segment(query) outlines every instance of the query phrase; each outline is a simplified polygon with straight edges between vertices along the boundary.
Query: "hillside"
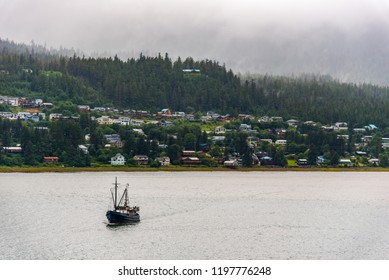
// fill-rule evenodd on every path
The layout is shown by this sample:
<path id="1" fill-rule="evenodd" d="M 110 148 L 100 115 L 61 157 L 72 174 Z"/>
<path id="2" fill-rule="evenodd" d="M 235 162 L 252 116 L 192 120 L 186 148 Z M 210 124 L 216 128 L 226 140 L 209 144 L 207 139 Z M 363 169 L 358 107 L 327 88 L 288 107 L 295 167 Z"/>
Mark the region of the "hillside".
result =
<path id="1" fill-rule="evenodd" d="M 120 60 L 118 57 L 102 58 L 81 57 L 76 55 L 68 56 L 69 51 L 48 50 L 41 46 L 18 44 L 12 42 L 0 40 L 0 95 L 11 96 L 41 98 L 48 102 L 61 102 L 70 101 L 75 104 L 84 104 L 92 106 L 114 106 L 120 108 L 128 108 L 158 111 L 162 108 L 170 108 L 175 111 L 183 111 L 187 112 L 200 111 L 205 112 L 211 110 L 224 114 L 251 113 L 261 115 L 270 114 L 328 123 L 339 121 L 345 121 L 357 126 L 374 123 L 382 127 L 389 127 L 389 88 L 366 84 L 360 85 L 343 83 L 324 76 L 304 76 L 296 78 L 272 76 L 238 76 L 219 63 L 211 60 L 195 61 L 191 58 L 172 60 L 167 54 L 154 57 L 147 57 L 141 54 L 137 59 Z"/>

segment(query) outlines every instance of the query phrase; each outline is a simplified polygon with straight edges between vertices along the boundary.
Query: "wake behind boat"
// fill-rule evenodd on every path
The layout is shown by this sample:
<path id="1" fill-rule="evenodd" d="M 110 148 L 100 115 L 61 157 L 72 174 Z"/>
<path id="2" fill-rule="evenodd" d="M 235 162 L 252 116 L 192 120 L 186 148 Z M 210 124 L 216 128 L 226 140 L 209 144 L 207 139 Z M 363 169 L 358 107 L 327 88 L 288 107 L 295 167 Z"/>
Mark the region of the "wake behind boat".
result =
<path id="1" fill-rule="evenodd" d="M 113 210 L 108 210 L 106 214 L 107 220 L 108 218 L 109 223 L 114 224 L 120 224 L 131 223 L 140 221 L 140 216 L 138 212 L 140 208 L 136 206 L 132 207 L 129 206 L 128 191 L 128 183 L 126 186 L 121 197 L 118 201 L 118 187 L 117 178 L 115 178 L 114 188 L 110 190 L 111 192 L 113 203 Z"/>

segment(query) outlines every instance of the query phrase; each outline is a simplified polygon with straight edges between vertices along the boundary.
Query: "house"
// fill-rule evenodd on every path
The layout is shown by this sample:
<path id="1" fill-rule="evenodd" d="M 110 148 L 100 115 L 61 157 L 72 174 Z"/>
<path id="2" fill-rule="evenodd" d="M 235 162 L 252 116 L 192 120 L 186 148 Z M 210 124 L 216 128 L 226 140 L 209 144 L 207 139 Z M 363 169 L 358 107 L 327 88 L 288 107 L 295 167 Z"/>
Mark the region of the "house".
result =
<path id="1" fill-rule="evenodd" d="M 185 118 L 186 115 L 185 112 L 175 112 L 172 116 L 175 118 Z"/>
<path id="2" fill-rule="evenodd" d="M 364 127 L 368 130 L 375 130 L 379 128 L 377 126 L 373 124 L 369 124 L 369 125 Z"/>
<path id="3" fill-rule="evenodd" d="M 350 159 L 340 159 L 339 161 L 339 165 L 342 166 L 347 167 L 351 167 L 353 165 Z"/>
<path id="4" fill-rule="evenodd" d="M 63 118 L 63 115 L 58 113 L 51 113 L 49 116 L 49 120 L 51 121 Z"/>
<path id="5" fill-rule="evenodd" d="M 43 157 L 43 161 L 44 163 L 53 164 L 57 164 L 59 160 L 59 157 L 51 156 L 46 156 L 48 157 Z"/>
<path id="6" fill-rule="evenodd" d="M 123 146 L 123 142 L 121 140 L 120 135 L 116 134 L 105 134 L 104 137 L 106 141 L 107 144 L 106 147 L 115 147 L 122 148 Z"/>
<path id="7" fill-rule="evenodd" d="M 168 108 L 164 108 L 166 109 L 162 109 L 158 114 L 160 116 L 168 116 L 172 115 L 172 113 L 170 109 Z"/>
<path id="8" fill-rule="evenodd" d="M 311 126 L 316 126 L 316 122 L 312 121 L 307 121 L 303 123 L 306 125 Z"/>
<path id="9" fill-rule="evenodd" d="M 259 152 L 257 152 L 256 155 L 259 160 L 266 156 L 267 156 L 267 152 L 261 151 Z"/>
<path id="10" fill-rule="evenodd" d="M 166 144 L 160 144 L 159 143 L 158 148 L 163 150 L 168 148 L 168 145 Z"/>
<path id="11" fill-rule="evenodd" d="M 86 105 L 79 105 L 78 104 L 79 110 L 84 111 L 90 111 L 90 106 Z"/>
<path id="12" fill-rule="evenodd" d="M 247 114 L 238 114 L 238 118 L 242 120 L 246 120 L 245 119 L 253 121 L 255 120 L 255 117 L 251 115 Z"/>
<path id="13" fill-rule="evenodd" d="M 48 108 L 52 108 L 54 106 L 53 103 L 52 103 L 45 102 L 40 105 L 43 107 Z"/>
<path id="14" fill-rule="evenodd" d="M 260 141 L 264 143 L 265 142 L 272 144 L 273 142 L 273 140 L 271 139 L 260 139 Z"/>
<path id="15" fill-rule="evenodd" d="M 196 151 L 190 150 L 184 150 L 186 151 L 182 151 L 182 157 L 192 157 L 196 155 Z"/>
<path id="16" fill-rule="evenodd" d="M 258 131 L 252 129 L 252 126 L 248 124 L 241 124 L 239 128 L 240 131 L 244 131 L 250 134 L 254 134 Z"/>
<path id="17" fill-rule="evenodd" d="M 182 70 L 183 74 L 188 75 L 197 75 L 201 74 L 201 71 L 198 69 L 184 69 Z"/>
<path id="18" fill-rule="evenodd" d="M 31 116 L 30 120 L 34 122 L 39 122 L 40 120 L 40 115 L 38 114 L 35 114 L 31 115 Z"/>
<path id="19" fill-rule="evenodd" d="M 230 160 L 224 161 L 223 165 L 225 166 L 223 167 L 233 168 L 237 168 L 239 165 L 238 161 L 236 159 L 234 160 Z"/>
<path id="20" fill-rule="evenodd" d="M 361 151 L 357 151 L 354 153 L 358 156 L 368 157 L 366 156 L 368 156 L 367 152 Z"/>
<path id="21" fill-rule="evenodd" d="M 247 124 L 241 124 L 239 128 L 240 131 L 248 131 L 252 129 L 251 125 Z"/>
<path id="22" fill-rule="evenodd" d="M 135 126 L 141 126 L 146 123 L 142 120 L 138 120 L 132 119 L 130 121 L 130 125 Z"/>
<path id="23" fill-rule="evenodd" d="M 161 122 L 156 122 L 156 125 L 158 126 L 165 127 L 174 126 L 176 125 L 172 122 L 164 120 L 159 121 Z"/>
<path id="24" fill-rule="evenodd" d="M 125 157 L 119 153 L 117 154 L 115 155 L 117 156 L 111 157 L 111 162 L 110 160 L 111 165 L 124 165 L 126 162 Z"/>
<path id="25" fill-rule="evenodd" d="M 78 145 L 78 149 L 84 154 L 85 154 L 85 155 L 89 153 L 88 149 L 89 148 L 84 145 Z"/>
<path id="26" fill-rule="evenodd" d="M 364 143 L 369 142 L 372 140 L 372 136 L 365 136 L 361 138 L 362 142 L 366 142 Z"/>
<path id="27" fill-rule="evenodd" d="M 217 120 L 220 116 L 220 114 L 218 114 L 212 111 L 208 111 L 206 115 L 206 116 L 208 119 L 212 119 Z"/>
<path id="28" fill-rule="evenodd" d="M 104 112 L 106 111 L 106 108 L 104 107 L 94 107 L 95 108 L 91 110 L 93 111 Z"/>
<path id="29" fill-rule="evenodd" d="M 120 117 L 116 120 L 115 121 L 121 125 L 130 125 L 130 121 L 131 121 L 129 118 L 125 117 Z"/>
<path id="30" fill-rule="evenodd" d="M 279 139 L 281 140 L 276 140 L 275 143 L 277 145 L 286 145 L 287 144 L 287 140 L 283 140 Z"/>
<path id="31" fill-rule="evenodd" d="M 324 131 L 329 132 L 333 132 L 334 130 L 334 126 L 323 126 L 321 127 Z"/>
<path id="32" fill-rule="evenodd" d="M 158 163 L 162 166 L 169 166 L 170 164 L 170 158 L 165 156 L 166 157 L 160 157 L 156 158 L 157 162 L 160 162 Z"/>
<path id="33" fill-rule="evenodd" d="M 389 148 L 389 138 L 382 138 L 382 148 L 384 149 Z"/>
<path id="34" fill-rule="evenodd" d="M 18 118 L 22 120 L 30 120 L 32 115 L 30 114 L 32 113 L 26 112 L 18 112 L 17 115 Z"/>
<path id="35" fill-rule="evenodd" d="M 334 124 L 334 130 L 339 131 L 344 130 L 348 130 L 348 124 L 345 122 L 338 122 Z"/>
<path id="36" fill-rule="evenodd" d="M 346 141 L 349 140 L 349 135 L 337 135 L 337 139 L 341 139 Z"/>
<path id="37" fill-rule="evenodd" d="M 149 159 L 148 156 L 144 155 L 135 155 L 133 158 L 134 161 L 139 165 L 146 165 L 149 163 Z"/>
<path id="38" fill-rule="evenodd" d="M 222 142 L 224 141 L 226 137 L 224 136 L 213 136 L 211 139 L 213 143 L 215 143 L 219 141 Z"/>
<path id="39" fill-rule="evenodd" d="M 319 156 L 318 156 L 316 160 L 316 164 L 320 166 L 321 165 L 326 165 L 330 162 L 322 155 L 321 155 Z"/>
<path id="40" fill-rule="evenodd" d="M 261 164 L 264 165 L 273 165 L 273 161 L 272 157 L 266 156 L 265 156 L 261 158 Z"/>
<path id="41" fill-rule="evenodd" d="M 186 119 L 190 121 L 194 121 L 195 119 L 194 115 L 192 114 L 187 114 L 186 117 Z"/>
<path id="42" fill-rule="evenodd" d="M 104 125 L 112 125 L 114 122 L 115 121 L 111 118 L 107 116 L 103 116 L 98 118 L 95 120 L 99 123 L 97 124 Z"/>
<path id="43" fill-rule="evenodd" d="M 277 137 L 280 137 L 281 138 L 285 136 L 286 134 L 286 130 L 284 129 L 276 129 L 275 131 L 277 135 Z"/>
<path id="44" fill-rule="evenodd" d="M 203 122 L 207 122 L 213 119 L 209 116 L 201 116 L 200 120 Z"/>
<path id="45" fill-rule="evenodd" d="M 6 103 L 10 105 L 11 106 L 15 107 L 19 106 L 19 99 L 17 98 L 7 98 L 6 101 Z"/>
<path id="46" fill-rule="evenodd" d="M 380 162 L 379 159 L 375 158 L 372 158 L 368 160 L 369 164 L 375 165 L 378 166 Z"/>
<path id="47" fill-rule="evenodd" d="M 287 124 L 292 127 L 297 127 L 299 123 L 299 121 L 294 119 L 291 119 L 287 121 Z"/>
<path id="48" fill-rule="evenodd" d="M 259 144 L 260 140 L 258 137 L 249 136 L 247 139 L 248 144 L 254 146 L 260 145 Z"/>
<path id="49" fill-rule="evenodd" d="M 22 148 L 18 146 L 14 147 L 3 147 L 3 152 L 6 153 L 22 153 Z"/>
<path id="50" fill-rule="evenodd" d="M 106 141 L 106 142 L 111 144 L 117 142 L 117 141 L 121 141 L 121 138 L 119 134 L 105 134 L 104 137 Z"/>
<path id="51" fill-rule="evenodd" d="M 43 104 L 43 100 L 41 99 L 36 99 L 35 98 L 34 103 L 39 106 Z"/>
<path id="52" fill-rule="evenodd" d="M 184 164 L 201 164 L 201 160 L 197 157 L 182 157 L 181 159 L 181 163 Z"/>
<path id="53" fill-rule="evenodd" d="M 258 122 L 263 123 L 268 123 L 272 122 L 272 118 L 268 116 L 263 116 L 259 118 L 258 121 Z"/>
<path id="54" fill-rule="evenodd" d="M 281 117 L 271 117 L 272 122 L 283 122 L 283 118 Z"/>
<path id="55" fill-rule="evenodd" d="M 139 135 L 146 136 L 146 135 L 142 129 L 133 129 L 134 132 Z"/>
<path id="56" fill-rule="evenodd" d="M 225 134 L 226 130 L 224 126 L 217 126 L 214 131 L 214 133 L 218 135 L 219 134 Z"/>

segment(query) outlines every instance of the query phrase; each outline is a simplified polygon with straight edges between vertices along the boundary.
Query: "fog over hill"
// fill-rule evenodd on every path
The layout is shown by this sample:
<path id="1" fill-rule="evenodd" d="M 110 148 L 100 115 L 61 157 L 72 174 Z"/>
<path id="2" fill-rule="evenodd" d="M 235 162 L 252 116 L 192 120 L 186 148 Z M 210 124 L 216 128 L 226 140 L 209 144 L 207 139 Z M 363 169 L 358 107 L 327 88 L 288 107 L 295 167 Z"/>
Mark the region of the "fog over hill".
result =
<path id="1" fill-rule="evenodd" d="M 75 1 L 41 0 L 32 1 L 22 0 L 7 1 L 0 0 L 0 38 L 28 43 L 32 40 L 49 48 L 73 48 L 92 55 L 111 55 L 118 54 L 121 58 L 136 57 L 142 52 L 147 55 L 154 55 L 167 52 L 171 58 L 191 56 L 196 59 L 213 59 L 219 61 L 236 72 L 283 75 L 297 75 L 302 73 L 327 74 L 346 82 L 369 82 L 382 85 L 389 85 L 389 0 L 338 0 L 334 1 L 312 0 L 276 0 L 272 1 L 254 0 L 235 1 L 221 0 L 206 1 L 200 0 L 191 2 L 175 0 L 158 1 L 148 0 L 114 0 L 110 1 L 94 0 Z"/>
<path id="2" fill-rule="evenodd" d="M 281 75 L 293 75 L 304 73 L 327 74 L 346 82 L 369 82 L 381 85 L 389 85 L 389 29 L 385 26 L 380 26 L 372 23 L 363 33 L 350 35 L 339 29 L 327 25 L 297 34 L 292 38 L 284 38 L 275 42 L 268 38 L 259 38 L 250 42 L 252 46 L 251 55 L 234 61 L 228 60 L 228 64 L 241 71 L 245 69 L 250 72 L 267 73 Z"/>

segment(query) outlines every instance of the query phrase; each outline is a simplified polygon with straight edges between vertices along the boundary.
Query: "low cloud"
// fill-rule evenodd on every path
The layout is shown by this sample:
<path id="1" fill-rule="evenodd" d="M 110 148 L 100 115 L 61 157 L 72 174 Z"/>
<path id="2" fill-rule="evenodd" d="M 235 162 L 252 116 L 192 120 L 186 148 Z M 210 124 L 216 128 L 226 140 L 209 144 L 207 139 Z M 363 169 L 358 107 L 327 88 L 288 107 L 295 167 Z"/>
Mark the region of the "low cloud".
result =
<path id="1" fill-rule="evenodd" d="M 333 1 L 303 0 L 290 1 L 286 0 L 251 0 L 241 1 L 203 0 L 193 1 L 167 0 L 163 1 L 141 0 L 114 0 L 110 1 L 94 0 L 75 1 L 39 0 L 34 1 L 20 0 L 6 1 L 0 0 L 0 37 L 21 42 L 33 41 L 52 47 L 73 47 L 88 53 L 118 53 L 124 56 L 134 56 L 141 52 L 152 55 L 168 52 L 171 57 L 187 57 L 216 59 L 237 71 L 242 72 L 284 74 L 307 72 L 330 74 L 346 79 L 360 79 L 364 68 L 372 69 L 380 61 L 388 59 L 387 50 L 389 23 L 387 16 L 389 12 L 389 0 L 362 0 L 358 1 L 344 0 Z M 378 82 L 382 78 L 375 78 Z"/>

